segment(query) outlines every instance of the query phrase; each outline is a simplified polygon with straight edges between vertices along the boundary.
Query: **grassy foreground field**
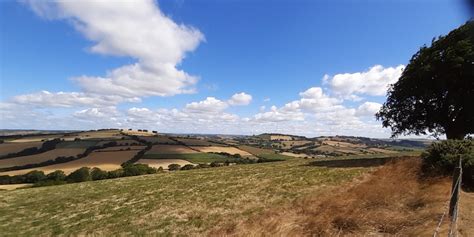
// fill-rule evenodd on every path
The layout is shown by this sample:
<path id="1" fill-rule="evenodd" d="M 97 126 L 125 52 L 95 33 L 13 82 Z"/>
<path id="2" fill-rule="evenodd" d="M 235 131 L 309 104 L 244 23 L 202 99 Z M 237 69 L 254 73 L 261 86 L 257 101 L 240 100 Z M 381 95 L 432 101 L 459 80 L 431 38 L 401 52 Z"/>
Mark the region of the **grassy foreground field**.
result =
<path id="1" fill-rule="evenodd" d="M 365 168 L 331 168 L 308 166 L 308 161 L 301 159 L 291 159 L 286 161 L 174 172 L 160 173 L 160 174 L 46 187 L 0 192 L 0 232 L 4 236 L 26 236 L 59 234 L 70 235 L 92 234 L 105 235 L 139 235 L 143 234 L 184 235 L 206 234 L 206 231 L 217 225 L 223 226 L 236 220 L 245 220 L 268 208 L 285 204 L 310 193 L 321 193 L 333 186 L 352 179 L 369 170 Z"/>

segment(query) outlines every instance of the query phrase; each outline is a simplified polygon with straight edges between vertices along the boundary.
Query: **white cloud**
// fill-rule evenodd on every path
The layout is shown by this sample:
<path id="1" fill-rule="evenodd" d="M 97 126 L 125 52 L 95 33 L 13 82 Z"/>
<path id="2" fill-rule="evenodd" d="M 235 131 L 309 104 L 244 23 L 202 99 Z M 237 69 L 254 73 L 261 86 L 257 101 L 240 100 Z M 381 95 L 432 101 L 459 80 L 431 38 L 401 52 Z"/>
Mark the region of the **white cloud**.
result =
<path id="1" fill-rule="evenodd" d="M 227 103 L 213 97 L 207 97 L 205 100 L 197 102 L 193 102 L 186 105 L 184 110 L 187 112 L 194 113 L 214 113 L 221 112 L 227 108 L 228 104 Z"/>
<path id="2" fill-rule="evenodd" d="M 111 95 L 102 95 L 90 94 L 78 92 L 60 92 L 54 93 L 47 91 L 36 92 L 36 93 L 14 96 L 11 101 L 15 103 L 26 105 L 30 105 L 38 107 L 63 107 L 86 106 L 104 106 L 113 105 L 124 102 L 141 102 L 140 98 L 135 97 L 125 98 L 119 96 Z"/>
<path id="3" fill-rule="evenodd" d="M 379 111 L 382 106 L 382 104 L 374 102 L 365 102 L 359 106 L 356 111 L 355 115 L 360 116 L 373 116 Z"/>
<path id="4" fill-rule="evenodd" d="M 127 0 L 118 2 L 110 1 L 37 1 L 31 0 L 26 2 L 38 15 L 49 19 L 66 19 L 73 23 L 74 27 L 95 44 L 90 47 L 91 52 L 107 55 L 124 56 L 136 59 L 136 63 L 124 66 L 111 70 L 105 77 L 93 76 L 81 76 L 74 79 L 84 92 L 97 94 L 114 95 L 125 97 L 164 96 L 194 92 L 193 86 L 198 80 L 197 76 L 192 76 L 181 70 L 177 69 L 177 65 L 181 62 L 187 53 L 195 50 L 204 39 L 203 33 L 192 27 L 176 23 L 171 19 L 163 14 L 153 0 Z"/>
<path id="5" fill-rule="evenodd" d="M 239 93 L 237 93 L 232 96 L 231 99 L 228 100 L 228 103 L 231 105 L 247 105 L 251 102 L 252 98 L 252 96 L 243 92 Z"/>
<path id="6" fill-rule="evenodd" d="M 403 64 L 396 67 L 391 67 L 385 68 L 380 65 L 375 65 L 367 71 L 363 72 L 351 73 L 337 74 L 333 76 L 325 75 L 322 80 L 329 85 L 333 93 L 345 97 L 352 97 L 358 99 L 360 98 L 354 95 L 384 96 L 386 93 L 389 85 L 395 83 L 399 78 L 405 66 Z"/>

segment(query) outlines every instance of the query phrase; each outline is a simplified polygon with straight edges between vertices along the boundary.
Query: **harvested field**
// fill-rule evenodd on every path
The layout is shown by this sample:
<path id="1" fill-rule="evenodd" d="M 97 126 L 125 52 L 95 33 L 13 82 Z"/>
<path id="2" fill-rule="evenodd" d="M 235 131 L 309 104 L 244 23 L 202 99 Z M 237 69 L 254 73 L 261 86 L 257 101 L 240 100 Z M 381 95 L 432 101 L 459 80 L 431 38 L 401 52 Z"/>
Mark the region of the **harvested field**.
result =
<path id="1" fill-rule="evenodd" d="M 0 157 L 11 153 L 16 153 L 21 151 L 27 148 L 37 147 L 37 148 L 41 146 L 44 143 L 42 142 L 25 142 L 23 143 L 4 143 L 0 144 Z"/>
<path id="2" fill-rule="evenodd" d="M 294 140 L 296 141 L 284 141 L 280 142 L 283 146 L 285 148 L 290 148 L 294 146 L 298 146 L 307 145 L 313 143 L 312 141 L 298 140 Z"/>
<path id="3" fill-rule="evenodd" d="M 16 190 L 4 192 L 0 195 L 0 234 L 8 236 L 23 236 L 52 235 L 75 236 L 87 233 L 87 235 L 166 236 L 205 236 L 209 234 L 208 230 L 235 221 L 246 220 L 269 208 L 284 205 L 300 197 L 316 193 L 320 194 L 360 175 L 369 169 L 333 169 L 307 166 L 304 159 L 293 159 L 288 161 L 192 170 L 97 181 L 46 187 Z"/>
<path id="4" fill-rule="evenodd" d="M 86 139 L 112 139 L 110 140 L 122 139 L 123 135 L 121 134 L 119 130 L 105 130 L 101 131 L 91 131 L 81 132 L 73 135 L 69 135 L 65 137 L 68 141 L 69 140 L 77 138 L 88 140 Z"/>
<path id="5" fill-rule="evenodd" d="M 32 186 L 32 184 L 9 184 L 7 185 L 0 185 L 0 191 L 3 190 L 13 190 L 21 188 L 24 188 Z"/>
<path id="6" fill-rule="evenodd" d="M 244 157 L 251 156 L 253 155 L 245 151 L 238 149 L 234 147 L 230 147 L 212 146 L 194 146 L 196 147 L 192 147 L 192 148 L 200 151 L 201 152 L 209 153 L 212 152 L 216 153 L 223 152 L 231 154 L 238 154 Z"/>
<path id="7" fill-rule="evenodd" d="M 238 147 L 239 149 L 245 151 L 254 155 L 269 154 L 271 154 L 275 152 L 272 150 L 260 148 L 249 146 L 243 145 Z"/>
<path id="8" fill-rule="evenodd" d="M 398 152 L 397 151 L 384 149 L 378 148 L 370 148 L 367 150 L 372 151 L 376 153 L 390 154 L 394 154 Z"/>
<path id="9" fill-rule="evenodd" d="M 420 159 L 404 159 L 384 166 L 362 180 L 324 193 L 313 193 L 284 206 L 276 207 L 243 221 L 231 221 L 225 226 L 216 228 L 210 235 L 257 236 L 263 235 L 274 236 L 422 236 L 431 236 L 437 225 L 439 218 L 445 209 L 445 205 L 450 192 L 450 179 L 419 179 L 421 164 Z M 446 231 L 446 223 L 441 230 Z M 447 232 L 442 232 L 440 236 L 445 236 Z"/>
<path id="10" fill-rule="evenodd" d="M 327 141 L 323 141 L 323 145 L 327 145 L 344 148 L 363 148 L 367 146 L 363 144 L 357 144 L 345 142 L 337 141 L 331 141 L 325 140 Z"/>
<path id="11" fill-rule="evenodd" d="M 196 153 L 198 152 L 194 150 L 182 145 L 153 145 L 151 150 L 150 150 L 145 154 L 175 154 L 192 153 Z"/>
<path id="12" fill-rule="evenodd" d="M 171 164 L 178 164 L 182 166 L 189 164 L 193 164 L 190 162 L 185 160 L 179 159 L 140 159 L 137 163 L 150 165 L 148 166 L 155 168 L 163 167 L 161 168 L 165 169 L 168 169 L 168 166 Z"/>
<path id="13" fill-rule="evenodd" d="M 12 140 L 11 140 L 8 142 L 15 143 L 22 143 L 39 142 L 47 140 L 51 140 L 53 139 L 62 137 L 62 135 L 40 135 L 36 136 L 32 136 L 24 137 Z"/>
<path id="14" fill-rule="evenodd" d="M 214 162 L 222 162 L 222 163 L 226 161 L 233 162 L 237 159 L 233 158 L 230 158 L 219 154 L 207 153 L 178 153 L 176 154 L 147 154 L 142 158 L 147 159 L 177 159 L 189 161 L 189 162 L 197 164 L 208 164 Z"/>
<path id="15" fill-rule="evenodd" d="M 76 156 L 82 153 L 86 150 L 82 148 L 60 148 L 54 149 L 49 151 L 34 155 L 17 157 L 13 158 L 5 159 L 0 159 L 0 168 L 28 165 L 29 164 L 35 164 L 50 160 L 54 160 L 56 158 L 61 156 L 63 157 Z"/>
<path id="16" fill-rule="evenodd" d="M 95 152 L 103 152 L 120 151 L 125 151 L 134 150 L 138 151 L 142 150 L 147 147 L 145 146 L 116 146 L 112 147 L 109 147 L 94 151 Z"/>
<path id="17" fill-rule="evenodd" d="M 302 158 L 307 157 L 311 157 L 311 156 L 304 154 L 298 154 L 290 152 L 283 152 L 280 154 L 287 156 Z"/>
<path id="18" fill-rule="evenodd" d="M 70 162 L 35 168 L 15 171 L 2 172 L 0 175 L 15 175 L 28 173 L 30 171 L 35 170 L 39 170 L 45 173 L 49 173 L 58 170 L 63 170 L 67 174 L 68 174 L 82 167 L 97 167 L 103 170 L 109 171 L 118 169 L 122 163 L 131 159 L 138 151 L 137 150 L 133 151 L 128 151 L 106 152 L 92 152 L 89 156 L 76 160 Z"/>
<path id="19" fill-rule="evenodd" d="M 151 132 L 152 131 L 146 132 L 133 130 L 129 131 L 131 130 L 126 130 L 122 131 L 124 134 L 132 136 L 154 136 L 157 135 Z"/>

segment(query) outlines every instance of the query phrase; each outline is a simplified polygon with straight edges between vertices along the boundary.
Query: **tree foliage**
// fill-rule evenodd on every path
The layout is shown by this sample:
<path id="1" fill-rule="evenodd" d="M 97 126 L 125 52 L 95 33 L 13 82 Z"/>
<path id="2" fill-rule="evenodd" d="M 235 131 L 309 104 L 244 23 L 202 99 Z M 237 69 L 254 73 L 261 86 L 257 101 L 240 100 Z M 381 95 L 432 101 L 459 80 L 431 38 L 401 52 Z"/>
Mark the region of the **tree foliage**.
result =
<path id="1" fill-rule="evenodd" d="M 474 22 L 470 21 L 446 35 L 433 40 L 431 46 L 423 46 L 412 58 L 399 79 L 389 90 L 387 100 L 376 115 L 377 119 L 382 120 L 384 127 L 391 127 L 393 136 L 411 134 L 421 135 L 428 132 L 436 135 L 445 134 L 450 139 L 461 139 L 474 131 L 474 26 Z"/>

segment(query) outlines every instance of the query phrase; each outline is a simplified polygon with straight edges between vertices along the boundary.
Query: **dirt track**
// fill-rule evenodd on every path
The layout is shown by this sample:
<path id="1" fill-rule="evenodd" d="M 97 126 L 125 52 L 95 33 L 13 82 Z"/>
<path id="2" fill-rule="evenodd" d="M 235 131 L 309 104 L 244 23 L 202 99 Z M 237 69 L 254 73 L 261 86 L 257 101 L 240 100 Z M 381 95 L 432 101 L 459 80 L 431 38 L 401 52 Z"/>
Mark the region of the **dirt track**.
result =
<path id="1" fill-rule="evenodd" d="M 458 227 L 460 237 L 461 236 L 469 237 L 474 236 L 474 193 L 472 193 L 462 192 L 461 195 L 460 199 L 459 214 L 458 221 L 459 219 Z"/>

